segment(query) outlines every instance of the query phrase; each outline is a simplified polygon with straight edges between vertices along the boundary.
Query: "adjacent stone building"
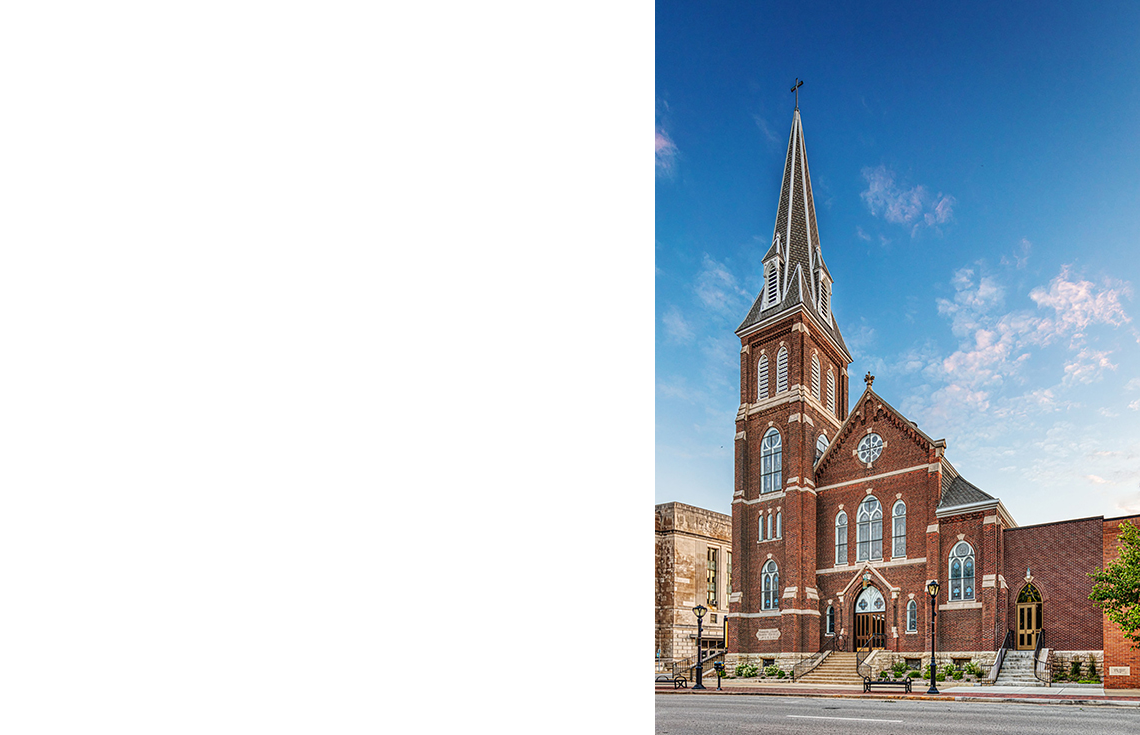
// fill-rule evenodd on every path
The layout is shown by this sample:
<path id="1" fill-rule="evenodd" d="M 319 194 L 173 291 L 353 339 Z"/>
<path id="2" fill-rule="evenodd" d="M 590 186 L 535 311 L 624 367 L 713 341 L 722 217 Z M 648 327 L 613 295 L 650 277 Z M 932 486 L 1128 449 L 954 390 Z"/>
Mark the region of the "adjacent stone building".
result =
<path id="1" fill-rule="evenodd" d="M 1010 630 L 1017 650 L 1033 650 L 1042 635 L 1044 646 L 1056 652 L 1101 656 L 1106 688 L 1140 687 L 1140 660 L 1088 599 L 1092 583 L 1087 575 L 1112 558 L 1119 518 L 1095 517 L 1020 527 L 999 499 L 964 479 L 947 457 L 947 442 L 929 436 L 873 389 L 873 376 L 867 375 L 862 393 L 849 401 L 848 368 L 852 360 L 830 306 L 834 280 L 824 261 L 817 226 L 801 118 L 795 109 L 771 245 L 763 259 L 764 287 L 736 333 L 740 340 L 740 404 L 736 422 L 731 536 L 735 553 L 728 627 L 729 664 L 742 655 L 788 660 L 789 654 L 864 647 L 918 655 L 931 649 L 931 600 L 925 590 L 928 580 L 940 580 L 936 637 L 937 650 L 990 661 Z M 666 623 L 688 624 L 684 610 L 701 601 L 700 548 L 692 546 L 697 559 L 678 572 L 677 593 L 666 602 L 659 572 L 658 615 L 660 641 Z M 665 522 L 658 506 L 659 560 Z"/>
<path id="2" fill-rule="evenodd" d="M 731 516 L 674 502 L 655 506 L 656 590 L 655 619 L 657 660 L 664 662 L 695 657 L 697 624 L 693 609 L 699 604 L 709 609 L 702 625 L 702 646 L 706 651 L 725 648 L 725 616 L 731 584 L 732 565 Z"/>

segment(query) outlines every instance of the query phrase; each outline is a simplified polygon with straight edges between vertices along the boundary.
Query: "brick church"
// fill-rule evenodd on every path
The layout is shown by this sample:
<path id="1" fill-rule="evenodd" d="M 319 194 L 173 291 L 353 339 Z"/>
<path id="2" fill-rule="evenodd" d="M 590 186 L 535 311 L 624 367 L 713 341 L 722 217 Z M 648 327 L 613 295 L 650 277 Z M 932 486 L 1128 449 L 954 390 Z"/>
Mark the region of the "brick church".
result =
<path id="1" fill-rule="evenodd" d="M 918 656 L 931 649 L 929 580 L 938 580 L 936 648 L 992 661 L 1010 630 L 1017 650 L 1034 650 L 1039 636 L 1049 650 L 1099 655 L 1106 688 L 1140 688 L 1140 656 L 1088 598 L 1093 584 L 1087 574 L 1116 558 L 1115 532 L 1123 518 L 1094 517 L 1021 527 L 999 498 L 967 481 L 952 465 L 945 440 L 932 438 L 878 394 L 869 374 L 860 395 L 849 399 L 848 368 L 852 360 L 830 306 L 835 279 L 823 260 L 799 106 L 794 112 L 771 245 L 763 259 L 763 288 L 740 327 L 740 405 L 736 420 L 732 536 L 734 559 L 727 627 L 729 662 L 754 656 L 787 659 L 832 647 L 841 650 L 872 648 Z"/>

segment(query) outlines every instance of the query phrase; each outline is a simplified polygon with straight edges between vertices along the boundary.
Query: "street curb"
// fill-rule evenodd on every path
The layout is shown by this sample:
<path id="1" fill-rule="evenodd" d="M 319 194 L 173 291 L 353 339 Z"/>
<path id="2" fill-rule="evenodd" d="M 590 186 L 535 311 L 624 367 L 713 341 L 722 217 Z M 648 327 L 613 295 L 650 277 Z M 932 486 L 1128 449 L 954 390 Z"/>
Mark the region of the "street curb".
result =
<path id="1" fill-rule="evenodd" d="M 903 694 L 899 695 L 883 694 L 868 694 L 853 692 L 807 692 L 765 691 L 757 689 L 747 689 L 721 690 L 709 689 L 695 692 L 690 689 L 661 689 L 654 692 L 658 694 L 687 694 L 699 696 L 776 696 L 822 698 L 849 698 L 853 699 L 947 701 L 1005 703 L 1052 705 L 1109 706 L 1140 708 L 1140 699 L 1110 700 L 1082 699 L 1002 696 L 952 695 Z"/>

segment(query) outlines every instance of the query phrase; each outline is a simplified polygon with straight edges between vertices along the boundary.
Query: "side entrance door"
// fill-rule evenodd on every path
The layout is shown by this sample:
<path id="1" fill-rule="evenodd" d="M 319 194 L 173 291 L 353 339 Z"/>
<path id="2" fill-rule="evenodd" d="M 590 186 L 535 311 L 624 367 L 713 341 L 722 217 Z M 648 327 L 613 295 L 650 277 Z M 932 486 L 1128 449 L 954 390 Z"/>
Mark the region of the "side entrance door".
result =
<path id="1" fill-rule="evenodd" d="M 1041 630 L 1041 614 L 1042 606 L 1040 593 L 1030 582 L 1022 590 L 1018 597 L 1017 610 L 1017 650 L 1035 650 L 1038 636 Z"/>

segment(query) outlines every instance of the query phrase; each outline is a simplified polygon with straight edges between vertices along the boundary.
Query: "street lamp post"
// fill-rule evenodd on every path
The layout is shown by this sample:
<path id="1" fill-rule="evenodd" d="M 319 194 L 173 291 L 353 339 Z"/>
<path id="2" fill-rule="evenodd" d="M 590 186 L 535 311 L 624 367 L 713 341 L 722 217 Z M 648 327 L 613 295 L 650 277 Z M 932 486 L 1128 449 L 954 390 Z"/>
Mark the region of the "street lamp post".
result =
<path id="1" fill-rule="evenodd" d="M 698 621 L 697 642 L 696 669 L 696 682 L 692 688 L 695 690 L 702 690 L 706 688 L 703 685 L 703 667 L 701 646 L 702 642 L 702 625 L 703 617 L 707 611 L 706 607 L 699 605 L 692 609 Z"/>
<path id="2" fill-rule="evenodd" d="M 936 679 L 937 671 L 935 661 L 935 620 L 937 613 L 937 598 L 940 587 L 937 579 L 929 581 L 926 588 L 931 600 L 931 660 L 930 667 L 931 685 L 927 694 L 937 695 L 939 693 L 936 687 Z"/>

